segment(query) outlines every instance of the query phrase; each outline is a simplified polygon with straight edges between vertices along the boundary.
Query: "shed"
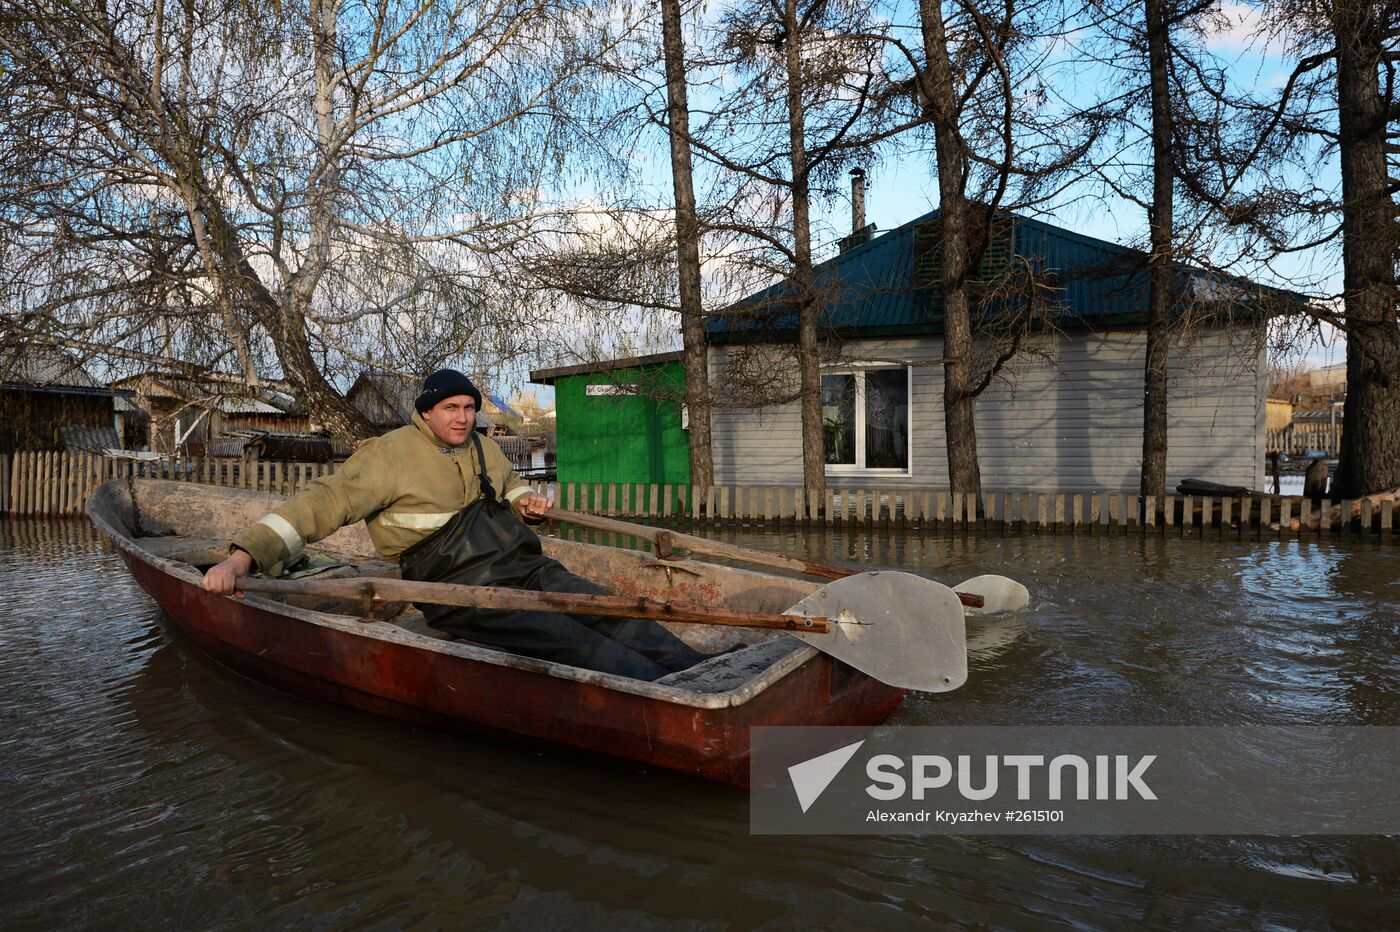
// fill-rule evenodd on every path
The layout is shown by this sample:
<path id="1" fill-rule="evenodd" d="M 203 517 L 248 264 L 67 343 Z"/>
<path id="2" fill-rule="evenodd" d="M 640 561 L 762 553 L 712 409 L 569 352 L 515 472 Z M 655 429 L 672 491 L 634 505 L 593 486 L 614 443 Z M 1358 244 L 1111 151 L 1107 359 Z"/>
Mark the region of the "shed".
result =
<path id="1" fill-rule="evenodd" d="M 685 428 L 683 404 L 685 378 L 681 353 L 674 352 L 532 371 L 531 382 L 555 386 L 557 476 L 560 483 L 648 483 L 686 485 L 690 483 L 689 440 Z"/>
<path id="2" fill-rule="evenodd" d="M 76 358 L 57 348 L 29 345 L 21 345 L 0 349 L 0 454 L 19 450 L 51 450 L 68 448 L 66 438 L 102 432 L 117 433 L 113 391 L 102 385 L 87 372 Z"/>
<path id="3" fill-rule="evenodd" d="M 415 401 L 421 390 L 422 379 L 380 369 L 367 369 L 357 377 L 346 397 L 350 404 L 362 412 L 378 432 L 383 433 L 410 423 Z M 507 422 L 516 415 L 499 396 L 482 389 L 482 405 L 476 420 L 476 430 L 489 436 L 498 437 L 515 433 Z"/>
<path id="4" fill-rule="evenodd" d="M 131 394 L 137 417 L 144 417 L 147 427 L 144 443 L 152 450 L 164 453 L 206 451 L 216 441 L 241 432 L 307 435 L 314 430 L 310 418 L 293 397 L 268 388 L 249 389 L 239 386 L 155 373 L 147 373 L 125 378 L 112 384 Z"/>
<path id="5" fill-rule="evenodd" d="M 985 489 L 1135 491 L 1140 481 L 1147 283 L 1145 253 L 1028 218 L 1002 216 L 977 279 L 987 290 L 1034 274 L 1045 309 L 1016 358 L 976 401 L 977 447 Z M 939 219 L 936 211 L 853 247 L 817 267 L 823 333 L 832 338 L 822 377 L 828 483 L 835 487 L 927 488 L 948 486 L 943 404 L 943 313 L 938 264 Z M 1169 376 L 1168 486 L 1190 477 L 1259 488 L 1264 481 L 1266 387 L 1263 321 L 1271 308 L 1300 297 L 1180 265 L 1173 274 L 1177 308 L 1191 308 L 1197 324 L 1172 346 Z M 797 402 L 740 408 L 734 396 L 713 412 L 712 433 L 717 481 L 723 484 L 802 484 L 801 421 Z M 776 364 L 774 348 L 794 343 L 796 318 L 791 286 L 781 281 L 706 321 L 712 377 L 720 392 L 737 369 L 795 381 L 793 366 Z M 1013 313 L 1023 308 L 1024 292 L 1007 286 L 988 314 Z"/>

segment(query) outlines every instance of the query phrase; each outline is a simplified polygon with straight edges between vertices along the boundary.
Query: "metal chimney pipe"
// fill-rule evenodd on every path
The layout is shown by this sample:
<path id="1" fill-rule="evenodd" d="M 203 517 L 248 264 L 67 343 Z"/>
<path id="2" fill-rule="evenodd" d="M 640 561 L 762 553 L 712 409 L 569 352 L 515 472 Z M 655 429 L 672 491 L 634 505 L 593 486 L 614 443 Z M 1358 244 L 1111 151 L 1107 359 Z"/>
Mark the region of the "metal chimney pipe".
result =
<path id="1" fill-rule="evenodd" d="M 852 195 L 852 234 L 858 234 L 866 227 L 865 214 L 865 197 L 864 186 L 865 170 L 857 166 L 850 171 Z"/>

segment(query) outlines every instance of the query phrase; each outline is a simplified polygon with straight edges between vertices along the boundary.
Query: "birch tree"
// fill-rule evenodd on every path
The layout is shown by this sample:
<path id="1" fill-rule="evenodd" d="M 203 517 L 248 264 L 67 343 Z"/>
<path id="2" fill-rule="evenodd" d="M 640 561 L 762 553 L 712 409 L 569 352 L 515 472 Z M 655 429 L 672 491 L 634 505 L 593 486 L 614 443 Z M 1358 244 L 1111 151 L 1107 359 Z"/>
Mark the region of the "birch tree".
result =
<path id="1" fill-rule="evenodd" d="M 519 299 L 510 267 L 497 261 L 550 220 L 545 199 L 552 175 L 563 167 L 593 63 L 611 45 L 613 28 L 602 5 L 564 0 L 382 0 L 291 0 L 273 4 L 222 0 L 43 0 L 35 5 L 2 0 L 3 119 L 0 135 L 0 255 L 4 261 L 4 339 L 49 342 L 106 359 L 116 371 L 137 366 L 244 383 L 285 385 L 315 420 L 346 440 L 365 437 L 370 426 L 336 391 L 332 379 L 371 363 L 420 372 L 450 359 L 472 370 L 488 369 L 531 343 L 536 322 Z"/>

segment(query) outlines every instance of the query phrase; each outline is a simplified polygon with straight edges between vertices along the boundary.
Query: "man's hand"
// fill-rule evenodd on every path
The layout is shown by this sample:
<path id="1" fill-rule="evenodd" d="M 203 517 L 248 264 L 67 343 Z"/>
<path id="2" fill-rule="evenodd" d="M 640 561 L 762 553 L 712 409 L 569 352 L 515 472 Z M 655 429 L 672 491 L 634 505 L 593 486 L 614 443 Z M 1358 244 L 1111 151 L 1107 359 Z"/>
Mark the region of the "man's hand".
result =
<path id="1" fill-rule="evenodd" d="M 524 519 L 530 521 L 540 521 L 544 519 L 548 511 L 553 505 L 552 500 L 542 494 L 532 492 L 521 496 L 515 500 L 514 505 L 519 515 Z"/>
<path id="2" fill-rule="evenodd" d="M 244 551 L 235 549 L 225 560 L 209 569 L 203 577 L 202 588 L 208 591 L 224 595 L 233 594 L 241 596 L 237 591 L 237 580 L 248 575 L 252 567 L 253 561 L 251 555 Z"/>

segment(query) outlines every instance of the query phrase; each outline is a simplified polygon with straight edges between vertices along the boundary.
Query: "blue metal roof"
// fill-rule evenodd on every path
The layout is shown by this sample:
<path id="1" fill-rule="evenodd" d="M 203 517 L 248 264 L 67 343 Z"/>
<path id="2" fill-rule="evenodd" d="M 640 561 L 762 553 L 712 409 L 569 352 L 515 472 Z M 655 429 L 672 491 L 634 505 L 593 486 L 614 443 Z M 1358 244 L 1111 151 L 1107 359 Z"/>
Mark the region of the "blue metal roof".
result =
<path id="1" fill-rule="evenodd" d="M 1024 217 L 1007 215 L 1006 242 L 1009 253 L 1059 289 L 1048 312 L 1059 326 L 1073 328 L 1145 323 L 1148 296 L 1147 253 Z M 942 302 L 939 290 L 916 276 L 916 230 L 938 219 L 938 211 L 933 211 L 819 264 L 815 269 L 816 287 L 825 300 L 819 327 L 869 334 L 936 333 L 942 331 Z M 776 331 L 795 331 L 797 324 L 792 285 L 784 281 L 756 293 L 706 320 L 707 335 L 714 341 L 751 338 Z M 1228 296 L 1237 309 L 1264 294 L 1299 302 L 1303 297 L 1260 287 L 1243 280 L 1179 266 L 1173 288 L 1183 294 L 1208 282 L 1216 297 Z"/>

